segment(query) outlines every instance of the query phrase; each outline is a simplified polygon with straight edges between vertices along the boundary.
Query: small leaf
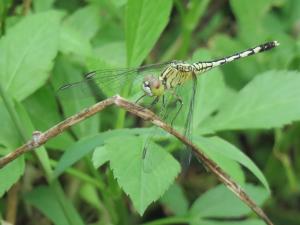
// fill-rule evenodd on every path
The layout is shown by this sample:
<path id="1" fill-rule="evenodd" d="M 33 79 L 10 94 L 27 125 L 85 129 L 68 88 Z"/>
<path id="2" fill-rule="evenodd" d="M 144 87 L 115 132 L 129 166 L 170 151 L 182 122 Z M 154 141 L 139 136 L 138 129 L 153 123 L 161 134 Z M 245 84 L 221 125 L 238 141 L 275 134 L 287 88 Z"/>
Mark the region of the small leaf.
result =
<path id="1" fill-rule="evenodd" d="M 170 0 L 157 1 L 139 0 L 128 0 L 127 6 L 126 19 L 126 31 L 127 53 L 128 66 L 136 66 L 140 65 L 154 45 L 163 30 L 168 22 L 172 6 L 172 1 Z"/>
<path id="2" fill-rule="evenodd" d="M 60 13 L 53 11 L 49 12 L 41 13 L 25 17 L 20 22 L 10 29 L 4 37 L 0 41 L 0 81 L 5 91 L 18 100 L 23 100 L 44 84 L 49 76 L 48 72 L 51 70 L 52 65 L 52 61 L 55 57 L 57 53 L 58 43 Z"/>
<path id="3" fill-rule="evenodd" d="M 169 153 L 165 152 L 163 148 L 153 143 L 151 149 L 148 149 L 147 156 L 144 160 L 150 163 L 145 171 L 144 163 L 142 157 L 144 144 L 142 139 L 137 137 L 126 137 L 115 138 L 110 140 L 107 147 L 109 150 L 111 167 L 115 177 L 122 188 L 128 194 L 132 201 L 136 210 L 142 215 L 149 204 L 161 197 L 171 184 L 180 171 L 180 165 Z"/>
<path id="4" fill-rule="evenodd" d="M 257 76 L 234 97 L 228 100 L 220 107 L 219 112 L 216 116 L 212 117 L 202 124 L 206 128 L 217 131 L 221 130 L 244 129 L 266 129 L 282 127 L 284 125 L 292 123 L 294 121 L 300 120 L 300 88 L 300 73 L 292 71 L 269 71 Z"/>
<path id="5" fill-rule="evenodd" d="M 209 217 L 220 218 L 224 218 L 239 217 L 247 215 L 251 213 L 251 209 L 247 206 L 239 199 L 227 188 L 223 185 L 220 185 L 208 191 L 198 198 L 194 203 L 191 208 L 191 214 L 199 218 L 205 218 Z M 262 205 L 263 203 L 269 196 L 265 189 L 260 187 L 248 184 L 245 186 L 245 190 L 250 197 L 259 205 Z"/>

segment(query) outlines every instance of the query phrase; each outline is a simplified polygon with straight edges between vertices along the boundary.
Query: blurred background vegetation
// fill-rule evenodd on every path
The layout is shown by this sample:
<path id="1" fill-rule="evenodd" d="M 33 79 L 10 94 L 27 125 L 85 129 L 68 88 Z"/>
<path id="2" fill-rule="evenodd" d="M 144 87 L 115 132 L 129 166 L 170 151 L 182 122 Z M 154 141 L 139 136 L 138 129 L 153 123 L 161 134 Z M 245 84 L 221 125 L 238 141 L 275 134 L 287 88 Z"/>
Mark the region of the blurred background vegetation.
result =
<path id="1" fill-rule="evenodd" d="M 291 80 L 300 75 L 300 2 L 296 0 L 254 0 L 250 1 L 234 0 L 110 0 L 0 0 L 0 80 L 1 84 L 0 117 L 1 124 L 0 139 L 0 154 L 5 155 L 29 139 L 33 130 L 46 130 L 65 118 L 106 97 L 106 91 L 93 96 L 93 90 L 88 90 L 91 99 L 76 90 L 70 91 L 71 99 L 64 100 L 57 96 L 57 90 L 62 84 L 80 80 L 83 74 L 93 69 L 134 67 L 178 59 L 187 61 L 208 60 L 225 56 L 271 40 L 277 40 L 282 44 L 274 50 L 229 64 L 206 74 L 200 82 L 199 97 L 203 102 L 196 107 L 194 133 L 203 135 L 210 133 L 207 129 L 216 133 L 220 139 L 212 139 L 213 145 L 206 139 L 198 140 L 203 150 L 232 150 L 235 160 L 207 152 L 225 170 L 238 181 L 259 204 L 264 206 L 266 212 L 275 224 L 295 225 L 300 223 L 300 156 L 300 123 L 300 119 L 298 82 Z M 148 135 L 150 129 L 127 129 L 148 125 L 138 119 L 114 108 L 109 108 L 50 141 L 34 153 L 21 157 L 0 171 L 0 215 L 2 219 L 13 224 L 149 224 L 178 224 L 225 225 L 229 224 L 258 225 L 264 223 L 258 219 L 208 172 L 194 159 L 187 172 L 169 188 L 177 174 L 177 165 L 173 164 L 174 173 L 156 196 L 152 196 L 146 205 L 139 206 L 135 195 L 137 190 L 128 190 L 124 174 L 116 174 L 121 168 L 112 168 L 115 158 L 123 158 L 119 155 L 109 159 L 111 165 L 104 163 L 109 160 L 100 146 L 94 153 L 91 160 L 92 151 L 103 133 L 109 129 L 122 128 L 114 141 L 134 147 L 134 138 L 126 139 L 129 132 Z M 240 107 L 245 107 L 253 94 L 268 103 L 275 102 L 275 106 L 261 116 L 254 113 L 250 120 L 222 122 Z M 173 151 L 184 148 L 177 141 L 164 137 L 161 144 L 165 150 Z M 274 92 L 291 101 L 276 108 L 277 95 L 271 95 Z M 222 105 L 226 100 L 227 108 L 215 118 L 213 114 L 222 109 Z M 136 99 L 138 91 L 124 95 L 132 100 Z M 250 158 L 257 166 L 238 154 L 239 149 Z M 184 114 L 179 120 L 177 127 L 182 128 Z M 237 93 L 249 83 L 242 96 Z M 263 80 L 255 79 L 261 74 L 265 75 Z M 127 177 L 135 177 L 139 174 L 129 173 Z M 246 166 L 249 170 L 242 170 L 240 164 Z M 257 177 L 264 187 L 258 186 Z M 124 148 L 126 155 L 131 149 Z M 240 97 L 240 101 L 235 101 L 235 96 Z M 264 183 L 264 175 L 269 185 Z M 270 186 L 271 194 L 267 193 Z"/>

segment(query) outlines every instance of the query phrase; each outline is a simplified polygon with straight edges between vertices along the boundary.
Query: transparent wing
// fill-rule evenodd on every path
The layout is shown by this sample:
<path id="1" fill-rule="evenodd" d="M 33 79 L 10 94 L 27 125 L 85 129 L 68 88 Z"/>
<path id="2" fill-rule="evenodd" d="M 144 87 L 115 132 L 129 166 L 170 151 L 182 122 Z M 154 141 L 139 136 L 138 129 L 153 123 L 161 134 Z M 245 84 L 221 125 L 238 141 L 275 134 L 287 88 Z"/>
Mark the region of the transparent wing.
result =
<path id="1" fill-rule="evenodd" d="M 101 90 L 105 95 L 109 96 L 114 95 L 119 93 L 124 85 L 133 83 L 134 81 L 140 88 L 142 80 L 145 75 L 150 75 L 159 76 L 161 72 L 168 63 L 162 63 L 156 64 L 147 65 L 136 68 L 107 69 L 101 70 L 96 70 L 85 74 L 82 80 L 76 82 L 65 84 L 59 88 L 58 92 L 64 92 L 70 89 L 76 88 L 84 93 L 86 89 L 90 89 L 91 85 L 96 84 Z"/>

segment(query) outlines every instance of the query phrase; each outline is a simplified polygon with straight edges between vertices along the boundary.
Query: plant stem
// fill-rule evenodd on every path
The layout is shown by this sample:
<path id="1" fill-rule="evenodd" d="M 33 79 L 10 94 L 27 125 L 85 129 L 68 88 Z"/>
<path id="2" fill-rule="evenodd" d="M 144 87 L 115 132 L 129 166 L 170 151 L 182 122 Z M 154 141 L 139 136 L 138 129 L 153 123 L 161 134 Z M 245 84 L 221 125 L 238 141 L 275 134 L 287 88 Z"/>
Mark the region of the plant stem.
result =
<path id="1" fill-rule="evenodd" d="M 156 115 L 151 111 L 136 104 L 130 102 L 119 96 L 115 96 L 97 103 L 90 107 L 85 109 L 61 122 L 40 135 L 33 138 L 26 143 L 7 155 L 0 159 L 0 168 L 1 168 L 21 155 L 33 149 L 42 145 L 52 138 L 58 135 L 67 129 L 85 119 L 94 115 L 109 106 L 113 105 L 122 108 L 131 113 L 161 128 L 178 139 L 192 150 L 197 159 L 201 161 L 218 179 L 242 201 L 258 215 L 262 219 L 269 225 L 273 225 L 272 221 L 268 217 L 264 212 L 247 194 L 237 183 L 232 180 L 230 176 L 213 161 L 206 156 L 200 148 L 199 148 L 184 136 L 169 125 L 165 123 Z"/>

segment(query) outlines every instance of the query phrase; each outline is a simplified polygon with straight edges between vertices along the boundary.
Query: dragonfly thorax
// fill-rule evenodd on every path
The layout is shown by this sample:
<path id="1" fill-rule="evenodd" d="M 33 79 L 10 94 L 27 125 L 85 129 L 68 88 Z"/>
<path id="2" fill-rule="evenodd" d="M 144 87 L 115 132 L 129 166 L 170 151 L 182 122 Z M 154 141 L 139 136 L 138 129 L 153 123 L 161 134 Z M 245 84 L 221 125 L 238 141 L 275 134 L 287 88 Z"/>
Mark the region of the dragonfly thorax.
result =
<path id="1" fill-rule="evenodd" d="M 149 75 L 150 76 L 145 76 L 144 79 L 142 87 L 143 91 L 149 96 L 159 96 L 163 95 L 165 90 L 164 86 L 161 81 L 157 77 Z"/>

